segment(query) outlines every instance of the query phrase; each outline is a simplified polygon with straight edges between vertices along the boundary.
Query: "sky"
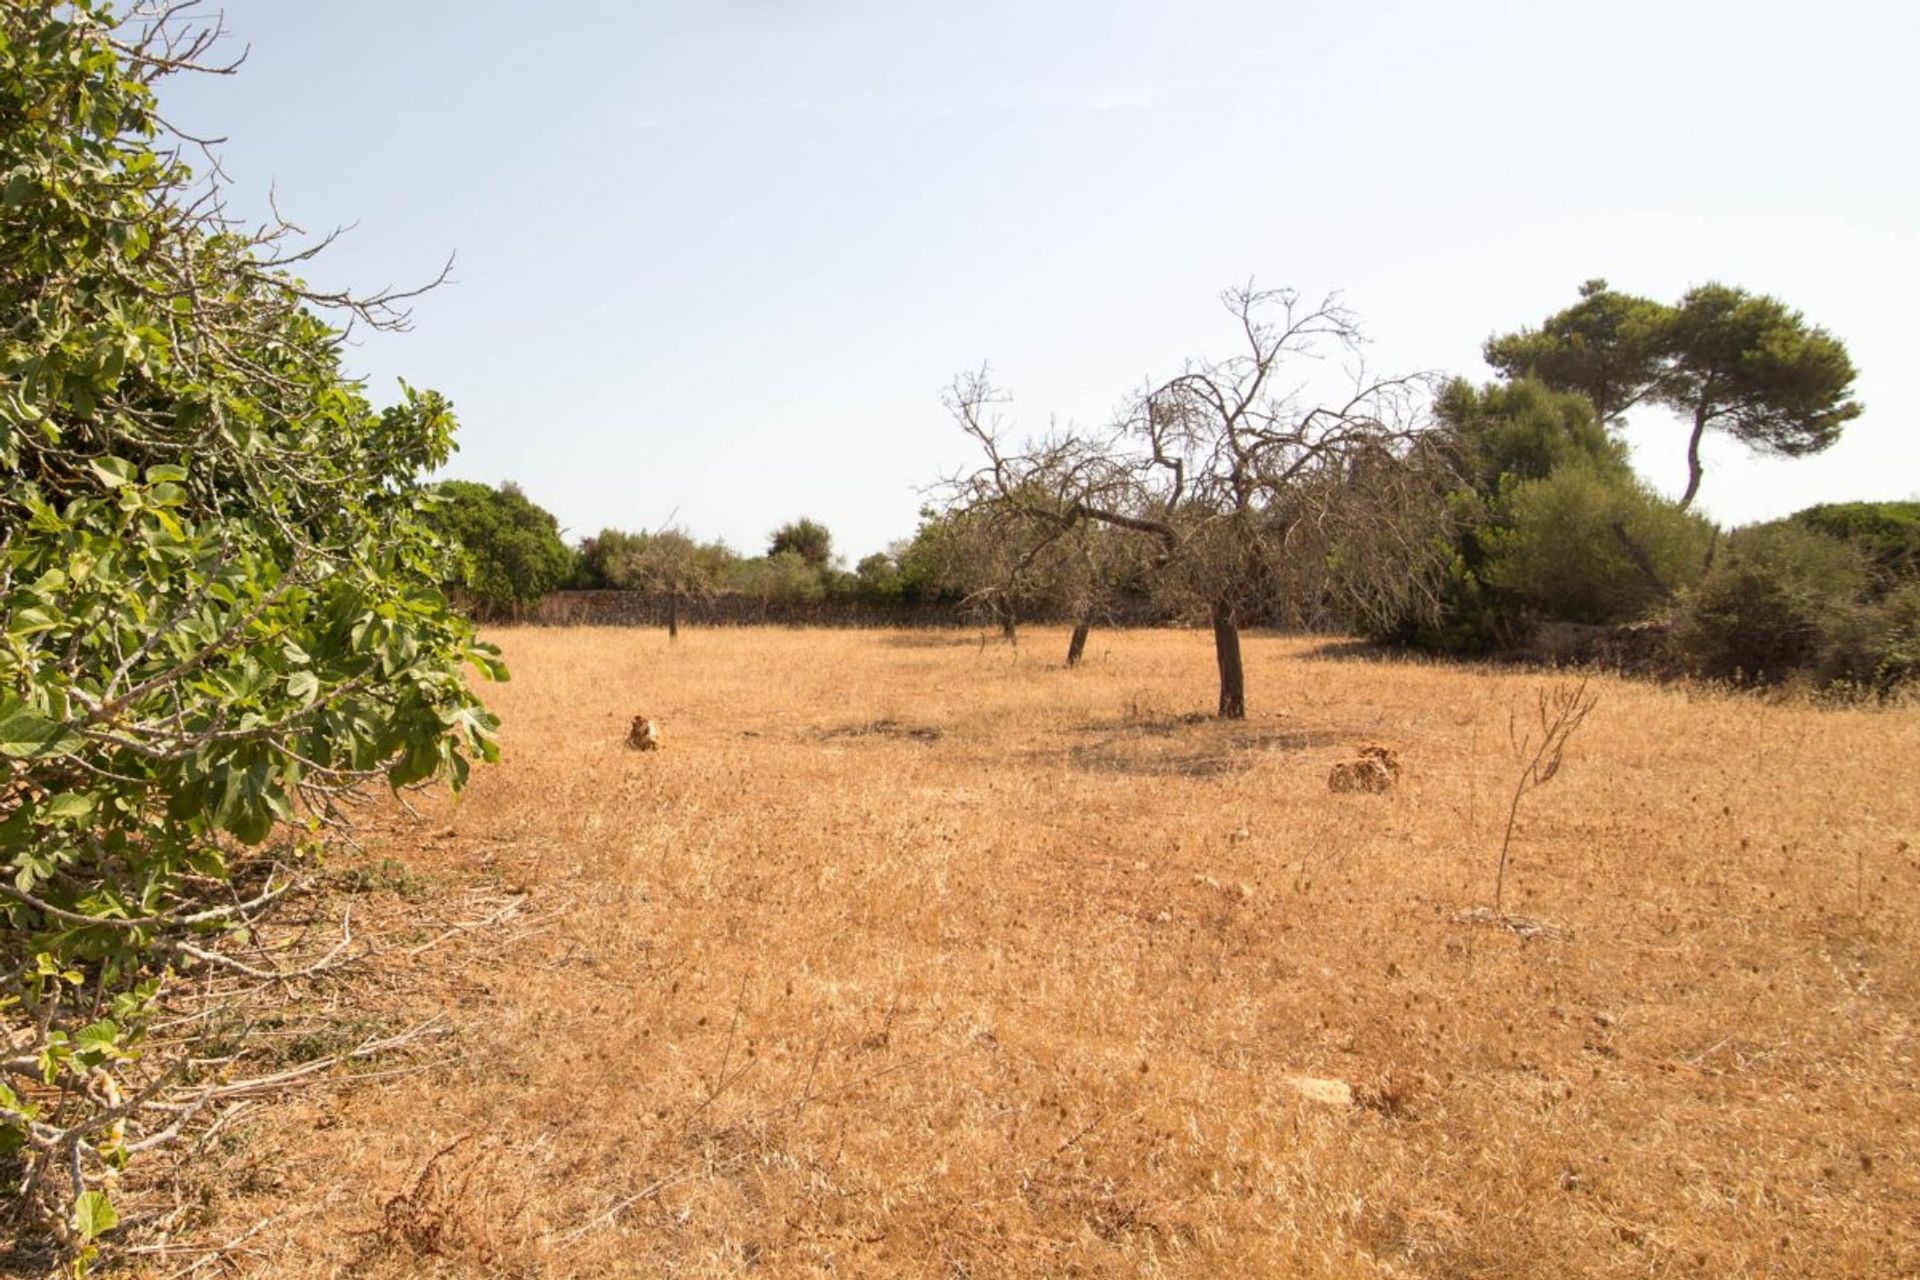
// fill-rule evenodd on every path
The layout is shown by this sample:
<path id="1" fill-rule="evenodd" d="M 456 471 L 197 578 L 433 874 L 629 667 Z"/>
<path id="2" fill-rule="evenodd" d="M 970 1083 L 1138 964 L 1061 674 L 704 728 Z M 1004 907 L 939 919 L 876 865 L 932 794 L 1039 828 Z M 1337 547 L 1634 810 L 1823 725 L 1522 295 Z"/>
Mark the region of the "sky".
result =
<path id="1" fill-rule="evenodd" d="M 462 424 L 451 476 L 520 485 L 576 539 L 603 528 L 675 525 L 755 554 L 776 525 L 804 515 L 826 523 L 850 561 L 911 533 L 931 485 L 973 460 L 940 401 L 954 375 L 988 362 L 1018 424 L 1103 423 L 1126 392 L 1192 357 L 1229 354 L 1235 334 L 1216 295 L 1237 282 L 1339 293 L 1366 323 L 1373 369 L 1490 378 L 1481 343 L 1569 306 L 1588 277 L 1667 301 L 1708 280 L 1775 295 L 1848 343 L 1865 411 L 1833 449 L 1809 460 L 1758 459 L 1724 438 L 1710 441 L 1700 508 L 1728 525 L 1771 518 L 1819 501 L 1920 498 L 1920 163 L 1920 5 L 1902 2 L 1357 3 L 932 0 L 575 0 L 567 4 L 225 0 L 228 50 L 249 55 L 237 75 L 167 80 L 162 108 L 189 132 L 217 135 L 236 213 L 280 211 L 310 231 L 352 228 L 308 273 L 314 283 L 364 289 L 429 279 L 454 254 L 452 281 L 415 304 L 411 333 L 364 335 L 346 356 L 378 404 L 394 399 L 397 377 L 451 396 Z M 1628 424 L 1636 466 L 1663 493 L 1684 488 L 1684 429 L 1654 409 Z"/>

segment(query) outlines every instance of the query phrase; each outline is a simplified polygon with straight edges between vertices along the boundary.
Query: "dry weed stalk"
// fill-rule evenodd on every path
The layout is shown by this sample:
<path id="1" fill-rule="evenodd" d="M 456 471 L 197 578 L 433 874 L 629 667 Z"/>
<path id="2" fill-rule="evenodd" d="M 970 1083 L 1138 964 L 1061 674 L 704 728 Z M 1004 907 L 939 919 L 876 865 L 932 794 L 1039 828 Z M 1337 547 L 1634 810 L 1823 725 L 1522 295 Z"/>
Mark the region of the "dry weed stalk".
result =
<path id="1" fill-rule="evenodd" d="M 403 1248 L 415 1256 L 432 1256 L 440 1253 L 453 1214 L 464 1198 L 473 1173 L 470 1168 L 461 1173 L 444 1173 L 440 1166 L 449 1155 L 473 1139 L 471 1133 L 460 1135 L 439 1148 L 422 1167 L 409 1188 L 390 1197 L 383 1207 L 383 1223 L 375 1234 L 388 1249 Z"/>
<path id="2" fill-rule="evenodd" d="M 1519 731 L 1517 713 L 1509 716 L 1509 738 L 1516 757 L 1524 761 L 1513 790 L 1500 851 L 1492 909 L 1496 918 L 1502 914 L 1505 876 L 1509 860 L 1511 841 L 1521 800 L 1526 794 L 1551 782 L 1561 768 L 1567 743 L 1597 704 L 1597 696 L 1588 692 L 1588 681 L 1584 677 L 1576 684 L 1562 683 L 1536 692 L 1536 726 L 1523 734 Z"/>

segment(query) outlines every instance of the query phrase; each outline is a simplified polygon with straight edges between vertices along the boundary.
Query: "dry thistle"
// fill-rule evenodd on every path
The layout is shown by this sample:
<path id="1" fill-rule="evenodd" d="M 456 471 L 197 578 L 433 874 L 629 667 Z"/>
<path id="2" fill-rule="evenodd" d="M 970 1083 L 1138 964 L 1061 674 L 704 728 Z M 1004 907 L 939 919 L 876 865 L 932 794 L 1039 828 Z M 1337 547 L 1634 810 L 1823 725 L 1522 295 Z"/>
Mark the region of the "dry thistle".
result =
<path id="1" fill-rule="evenodd" d="M 1587 681 L 1584 677 L 1576 684 L 1561 683 L 1536 692 L 1536 725 L 1524 734 L 1520 733 L 1517 713 L 1509 715 L 1509 737 L 1515 756 L 1524 762 L 1514 787 L 1499 857 L 1492 907 L 1496 918 L 1502 913 L 1504 881 L 1519 804 L 1524 795 L 1548 783 L 1560 772 L 1567 743 L 1597 703 L 1597 696 L 1587 691 Z"/>

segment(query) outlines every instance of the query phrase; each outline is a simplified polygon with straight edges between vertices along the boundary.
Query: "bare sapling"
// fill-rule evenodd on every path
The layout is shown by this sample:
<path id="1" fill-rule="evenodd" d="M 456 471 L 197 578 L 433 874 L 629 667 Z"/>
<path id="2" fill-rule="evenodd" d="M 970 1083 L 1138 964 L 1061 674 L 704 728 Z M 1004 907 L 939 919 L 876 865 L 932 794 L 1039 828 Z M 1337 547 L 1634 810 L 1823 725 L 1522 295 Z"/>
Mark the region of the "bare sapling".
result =
<path id="1" fill-rule="evenodd" d="M 1589 693 L 1585 677 L 1576 684 L 1563 683 L 1536 691 L 1536 725 L 1521 733 L 1518 713 L 1510 714 L 1509 737 L 1515 757 L 1523 762 L 1513 790 L 1500 851 L 1492 909 L 1497 918 L 1503 910 L 1504 883 L 1519 806 L 1524 796 L 1554 780 L 1563 765 L 1566 745 L 1597 704 L 1597 695 Z"/>

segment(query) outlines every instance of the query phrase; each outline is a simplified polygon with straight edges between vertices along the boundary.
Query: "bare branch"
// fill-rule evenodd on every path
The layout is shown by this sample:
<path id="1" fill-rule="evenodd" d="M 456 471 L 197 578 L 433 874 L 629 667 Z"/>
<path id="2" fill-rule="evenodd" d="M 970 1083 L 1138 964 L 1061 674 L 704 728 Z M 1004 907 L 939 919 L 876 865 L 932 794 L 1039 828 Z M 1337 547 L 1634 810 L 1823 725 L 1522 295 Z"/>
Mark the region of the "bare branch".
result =
<path id="1" fill-rule="evenodd" d="M 1249 283 L 1220 296 L 1236 327 L 1240 350 L 1218 361 L 1189 360 L 1172 378 L 1147 384 L 1118 411 L 1109 432 L 1097 439 L 1070 429 L 1011 444 L 1002 393 L 983 369 L 957 378 L 944 399 L 958 426 L 980 447 L 984 464 L 947 485 L 949 515 L 1009 549 L 1002 558 L 1017 575 L 1040 561 L 1061 532 L 1097 527 L 1153 540 L 1152 587 L 1171 607 L 1212 617 L 1223 647 L 1241 618 L 1342 614 L 1372 619 L 1405 605 L 1418 612 L 1437 600 L 1438 553 L 1432 535 L 1443 516 L 1440 453 L 1421 447 L 1430 378 L 1370 376 L 1357 356 L 1366 338 L 1336 294 L 1309 304 L 1294 290 L 1262 290 Z M 1305 380 L 1287 387 L 1293 368 L 1325 363 L 1335 355 L 1348 360 L 1350 385 L 1338 399 L 1309 400 Z M 975 547 L 975 558 L 991 563 L 994 553 Z"/>

